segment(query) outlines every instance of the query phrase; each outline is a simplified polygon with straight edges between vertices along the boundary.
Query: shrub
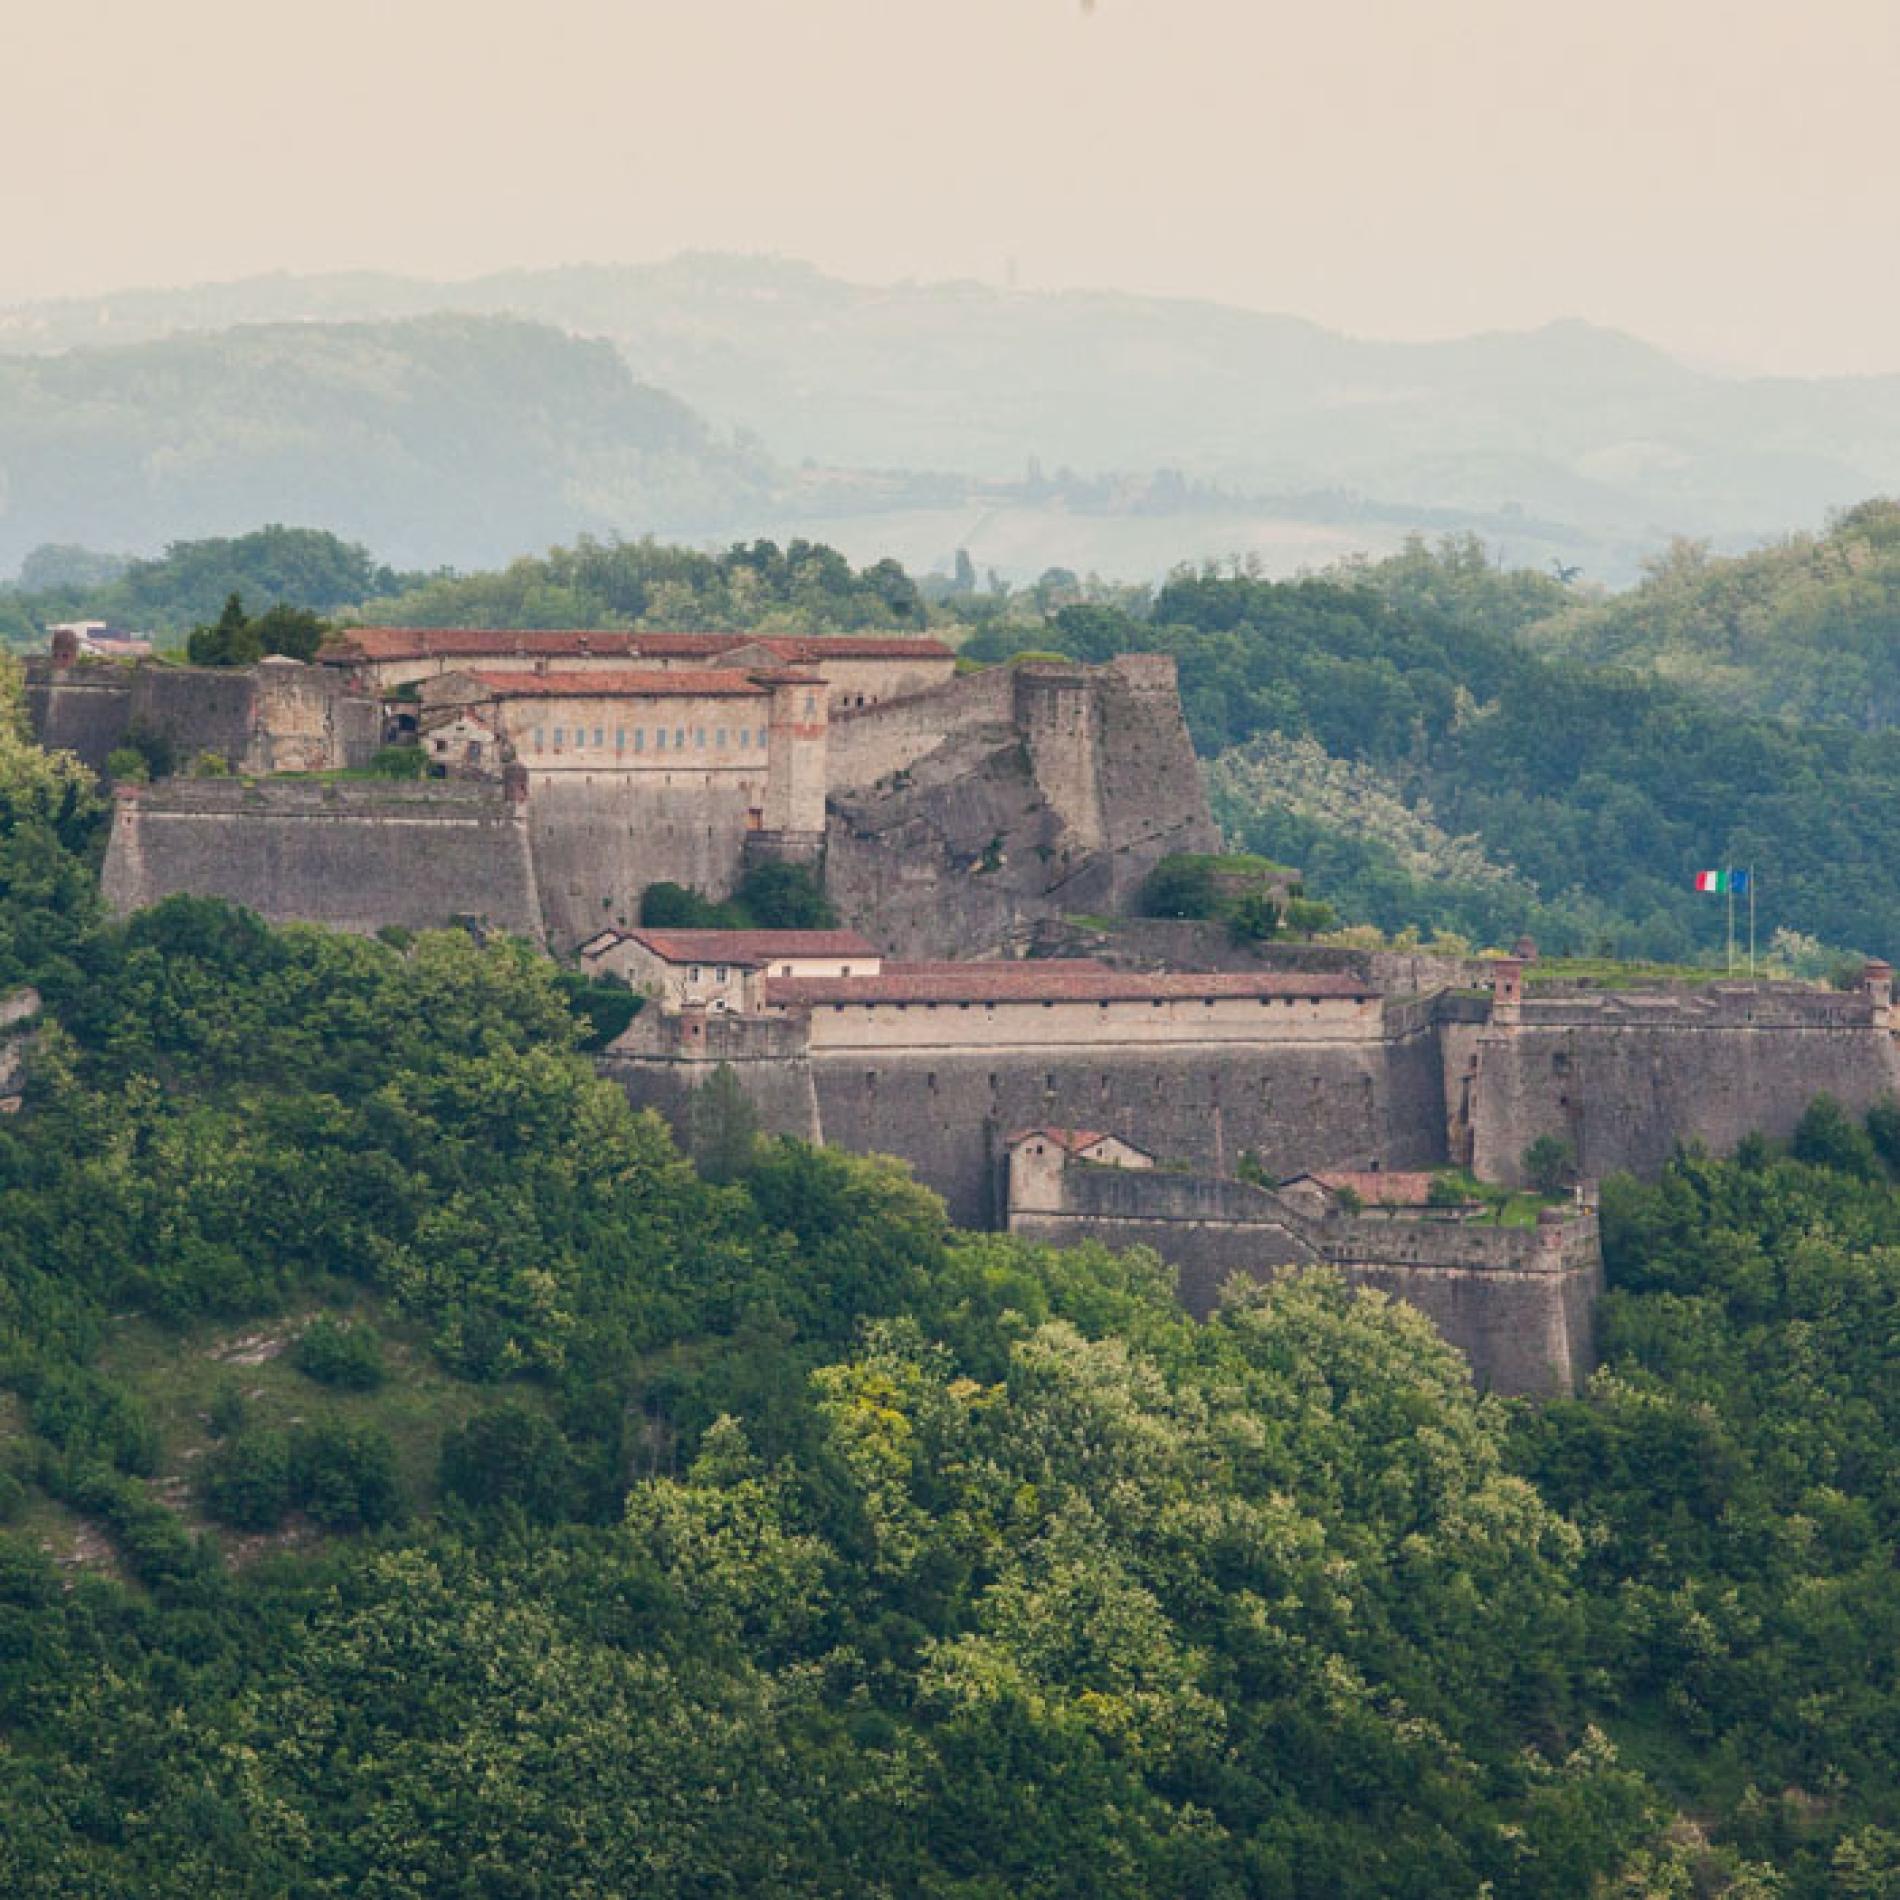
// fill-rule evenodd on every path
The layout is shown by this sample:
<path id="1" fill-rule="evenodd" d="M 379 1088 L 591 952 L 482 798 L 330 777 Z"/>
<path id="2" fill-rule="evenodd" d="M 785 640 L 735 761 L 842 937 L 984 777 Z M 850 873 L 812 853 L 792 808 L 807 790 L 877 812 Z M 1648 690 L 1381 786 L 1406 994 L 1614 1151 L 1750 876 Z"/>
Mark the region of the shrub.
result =
<path id="1" fill-rule="evenodd" d="M 108 755 L 105 764 L 106 776 L 114 783 L 141 783 L 149 781 L 152 772 L 144 755 L 136 747 L 125 746 L 113 749 Z"/>
<path id="2" fill-rule="evenodd" d="M 1532 1141 L 1523 1152 L 1522 1165 L 1526 1176 L 1535 1191 L 1547 1197 L 1561 1193 L 1568 1183 L 1573 1172 L 1575 1159 L 1574 1150 L 1568 1141 L 1556 1135 L 1544 1134 Z"/>
<path id="3" fill-rule="evenodd" d="M 233 1380 L 225 1379 L 213 1395 L 207 1412 L 207 1425 L 212 1436 L 220 1439 L 232 1437 L 244 1428 L 248 1407 L 243 1392 Z"/>
<path id="4" fill-rule="evenodd" d="M 419 746 L 398 744 L 381 747 L 372 758 L 368 769 L 376 776 L 394 780 L 418 780 L 429 774 L 429 759 Z"/>
<path id="5" fill-rule="evenodd" d="M 572 1461 L 565 1437 L 546 1416 L 525 1406 L 512 1403 L 479 1414 L 444 1439 L 439 1466 L 442 1492 L 482 1511 L 515 1505 L 536 1521 L 553 1524 L 571 1513 L 574 1488 Z"/>
<path id="6" fill-rule="evenodd" d="M 735 896 L 735 906 L 744 912 L 754 927 L 768 929 L 823 929 L 835 926 L 838 919 L 818 877 L 806 866 L 789 863 L 770 863 L 757 866 L 745 874 Z"/>
<path id="7" fill-rule="evenodd" d="M 234 1529 L 259 1533 L 277 1528 L 291 1504 L 289 1440 L 282 1432 L 249 1432 L 229 1438 L 206 1459 L 198 1484 L 200 1501 L 209 1516 Z"/>
<path id="8" fill-rule="evenodd" d="M 1142 893 L 1142 912 L 1150 917 L 1195 920 L 1211 918 L 1218 908 L 1218 892 L 1212 860 L 1195 856 L 1174 856 L 1162 859 L 1148 877 Z"/>
<path id="9" fill-rule="evenodd" d="M 641 925 L 653 928 L 700 929 L 734 927 L 730 911 L 696 891 L 673 882 L 661 881 L 648 886 L 643 893 L 640 908 Z"/>
<path id="10" fill-rule="evenodd" d="M 295 1428 L 289 1442 L 290 1500 L 326 1529 L 374 1528 L 395 1521 L 402 1511 L 394 1450 L 385 1434 L 371 1427 L 353 1427 L 336 1421 Z"/>
<path id="11" fill-rule="evenodd" d="M 318 1383 L 351 1391 L 367 1391 L 380 1385 L 385 1375 L 380 1343 L 375 1333 L 366 1326 L 346 1324 L 324 1316 L 313 1323 L 295 1341 L 289 1354 L 293 1366 Z"/>

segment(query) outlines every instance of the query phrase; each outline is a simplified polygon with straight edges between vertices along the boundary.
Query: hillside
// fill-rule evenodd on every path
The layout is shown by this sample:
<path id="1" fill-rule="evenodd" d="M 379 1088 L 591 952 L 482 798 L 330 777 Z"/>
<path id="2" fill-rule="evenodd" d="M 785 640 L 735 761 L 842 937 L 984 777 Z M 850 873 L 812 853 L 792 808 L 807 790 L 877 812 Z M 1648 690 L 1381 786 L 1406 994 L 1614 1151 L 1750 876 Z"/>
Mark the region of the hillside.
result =
<path id="1" fill-rule="evenodd" d="M 1875 500 L 1847 511 L 1825 533 L 1793 535 L 1745 555 L 1719 559 L 1701 544 L 1681 543 L 1652 565 L 1642 586 L 1600 600 L 1567 607 L 1522 629 L 1527 643 L 1544 652 L 1586 661 L 1649 668 L 1720 704 L 1742 710 L 1874 729 L 1900 722 L 1900 503 Z"/>
<path id="2" fill-rule="evenodd" d="M 1282 315 L 1104 292 L 1012 293 L 972 283 L 853 285 L 792 262 L 699 255 L 654 265 L 523 271 L 449 284 L 383 276 L 287 277 L 17 308 L 0 314 L 0 348 L 33 351 L 241 322 L 406 316 L 439 309 L 511 313 L 616 342 L 635 371 L 725 425 L 752 429 L 780 459 L 849 467 L 932 469 L 1013 480 L 1031 459 L 1088 470 L 1177 468 L 1258 496 L 1344 491 L 1392 505 L 1558 525 L 1595 571 L 1624 571 L 1631 549 L 1680 533 L 1746 537 L 1900 483 L 1900 378 L 1727 379 L 1698 372 L 1627 336 L 1578 323 L 1429 344 L 1370 343 Z M 1237 536 L 1198 552 L 1251 544 Z"/>
<path id="3" fill-rule="evenodd" d="M 1212 572 L 1176 576 L 1146 607 L 1064 606 L 1051 619 L 999 617 L 972 637 L 964 652 L 988 660 L 1022 649 L 1052 649 L 1093 661 L 1123 650 L 1173 653 L 1191 731 L 1209 770 L 1213 810 L 1233 846 L 1306 867 L 1314 889 L 1348 916 L 1394 930 L 1429 924 L 1496 945 L 1529 931 L 1546 951 L 1682 960 L 1721 949 L 1726 911 L 1692 889 L 1695 870 L 1733 864 L 1758 871 L 1761 941 L 1783 928 L 1843 951 L 1900 945 L 1900 884 L 1887 843 L 1900 821 L 1900 736 L 1733 713 L 1673 680 L 1531 652 L 1522 633 L 1564 597 L 1552 580 L 1491 573 L 1480 550 L 1455 545 L 1321 578 L 1279 584 Z"/>
<path id="4" fill-rule="evenodd" d="M 1479 1891 L 1552 1900 L 1598 1891 L 1871 1896 L 1895 1873 L 1896 1394 L 1880 1363 L 1894 1326 L 1900 1215 L 1894 1118 L 1811 1111 L 1789 1153 L 1681 1161 L 1657 1188 L 1615 1184 L 1606 1203 L 1611 1370 L 1581 1399 L 1532 1411 L 1481 1398 L 1419 1315 L 1301 1273 L 1196 1323 L 1150 1256 L 1050 1250 L 948 1228 L 940 1206 L 888 1163 L 755 1139 L 715 1098 L 701 1174 L 592 1070 L 555 967 L 506 941 L 341 938 L 186 898 L 107 924 L 87 865 L 101 804 L 85 776 L 0 728 L 0 987 L 34 981 L 46 1001 L 18 1112 L 0 1122 L 0 1880 L 8 1893 L 786 1893 L 1425 1896 Z"/>
<path id="5" fill-rule="evenodd" d="M 725 518 L 763 486 L 758 460 L 723 444 L 682 401 L 635 381 L 613 349 L 527 322 L 492 317 L 434 316 L 399 322 L 273 324 L 46 356 L 0 356 L 0 571 L 9 571 L 34 547 L 53 542 L 140 553 L 181 538 L 233 533 L 265 520 L 317 521 L 409 568 L 500 560 L 521 546 L 594 530 L 694 529 Z"/>

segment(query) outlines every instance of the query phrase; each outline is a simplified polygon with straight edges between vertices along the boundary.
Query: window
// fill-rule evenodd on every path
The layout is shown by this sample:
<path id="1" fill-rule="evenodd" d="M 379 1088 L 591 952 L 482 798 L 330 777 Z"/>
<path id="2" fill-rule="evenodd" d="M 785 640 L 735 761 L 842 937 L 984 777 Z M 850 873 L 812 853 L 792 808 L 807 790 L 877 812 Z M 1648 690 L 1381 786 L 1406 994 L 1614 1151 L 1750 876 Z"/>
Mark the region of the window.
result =
<path id="1" fill-rule="evenodd" d="M 728 966 L 715 966 L 715 981 L 723 985 L 728 979 Z"/>
<path id="2" fill-rule="evenodd" d="M 596 726 L 593 730 L 593 745 L 597 748 L 603 748 L 605 739 L 604 728 Z"/>
<path id="3" fill-rule="evenodd" d="M 751 730 L 747 728 L 741 728 L 739 732 L 739 743 L 740 749 L 749 749 L 751 742 Z"/>
<path id="4" fill-rule="evenodd" d="M 661 728 L 656 731 L 656 750 L 665 750 L 667 742 L 667 734 L 665 729 Z"/>
<path id="5" fill-rule="evenodd" d="M 727 729 L 721 728 L 716 730 L 715 743 L 717 749 L 723 750 L 727 747 L 728 739 Z"/>
<path id="6" fill-rule="evenodd" d="M 805 698 L 804 711 L 807 717 L 814 716 L 816 711 L 816 697 L 814 693 L 807 693 Z"/>
<path id="7" fill-rule="evenodd" d="M 704 750 L 706 743 L 706 729 L 700 728 L 694 730 L 694 743 L 696 748 Z"/>
<path id="8" fill-rule="evenodd" d="M 557 726 L 553 732 L 553 743 L 556 750 L 562 749 L 565 741 L 565 729 Z"/>
<path id="9" fill-rule="evenodd" d="M 636 753 L 643 752 L 646 734 L 644 728 L 635 729 L 633 734 L 634 744 L 633 748 Z"/>
<path id="10" fill-rule="evenodd" d="M 701 966 L 692 966 L 690 970 L 690 981 L 695 984 L 700 983 L 702 976 L 702 971 Z"/>
<path id="11" fill-rule="evenodd" d="M 674 746 L 676 750 L 684 750 L 686 745 L 686 729 L 679 728 L 674 730 Z"/>
<path id="12" fill-rule="evenodd" d="M 544 729 L 536 728 L 532 734 L 532 743 L 534 751 L 540 754 L 544 749 Z"/>
<path id="13" fill-rule="evenodd" d="M 616 728 L 615 737 L 615 747 L 618 752 L 625 752 L 627 745 L 627 732 L 625 728 Z"/>
<path id="14" fill-rule="evenodd" d="M 768 740 L 768 728 L 759 728 L 757 735 L 757 743 L 760 748 L 765 748 Z"/>

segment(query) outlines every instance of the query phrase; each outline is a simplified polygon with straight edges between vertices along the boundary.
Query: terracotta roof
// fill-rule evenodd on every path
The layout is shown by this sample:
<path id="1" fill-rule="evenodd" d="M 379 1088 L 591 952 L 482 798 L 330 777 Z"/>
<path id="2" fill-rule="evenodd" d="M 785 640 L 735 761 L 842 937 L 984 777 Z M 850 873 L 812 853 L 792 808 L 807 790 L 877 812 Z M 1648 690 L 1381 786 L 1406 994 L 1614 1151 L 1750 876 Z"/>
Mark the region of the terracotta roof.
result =
<path id="1" fill-rule="evenodd" d="M 1112 971 L 1094 963 L 1052 959 L 1004 963 L 911 966 L 887 964 L 881 975 L 845 978 L 767 978 L 767 1002 L 784 1005 L 970 1002 L 1143 1001 L 1211 1001 L 1225 999 L 1360 999 L 1372 994 L 1360 980 L 1344 975 L 1223 974 L 1177 973 L 1150 975 Z"/>
<path id="2" fill-rule="evenodd" d="M 633 656 L 635 635 L 625 631 L 370 628 L 358 627 L 339 631 L 320 653 L 319 658 L 334 664 L 428 658 L 515 654 Z"/>
<path id="3" fill-rule="evenodd" d="M 1111 1137 L 1106 1131 L 1067 1129 L 1048 1126 L 1040 1126 L 1017 1131 L 1008 1137 L 1006 1145 L 1012 1148 L 1032 1138 L 1041 1138 L 1077 1157 Z"/>
<path id="4" fill-rule="evenodd" d="M 1351 1191 L 1368 1207 L 1393 1206 L 1417 1208 L 1431 1205 L 1431 1195 L 1436 1176 L 1427 1172 L 1345 1171 L 1316 1171 L 1300 1178 L 1311 1179 L 1332 1192 Z"/>
<path id="5" fill-rule="evenodd" d="M 640 698 L 670 696 L 713 697 L 765 697 L 768 690 L 740 670 L 684 670 L 667 672 L 650 670 L 603 671 L 591 673 L 522 673 L 480 669 L 469 674 L 502 698 Z"/>
<path id="6" fill-rule="evenodd" d="M 355 627 L 340 631 L 318 657 L 332 664 L 482 656 L 520 653 L 552 657 L 614 656 L 664 658 L 711 657 L 743 647 L 762 647 L 783 662 L 808 664 L 821 659 L 952 659 L 953 649 L 930 637 L 851 635 L 790 636 L 727 632 L 656 633 L 621 630 Z"/>
<path id="7" fill-rule="evenodd" d="M 868 939 L 851 930 L 639 930 L 617 933 L 622 939 L 637 942 L 671 963 L 705 963 L 754 966 L 776 959 L 862 957 L 877 959 L 881 954 Z"/>

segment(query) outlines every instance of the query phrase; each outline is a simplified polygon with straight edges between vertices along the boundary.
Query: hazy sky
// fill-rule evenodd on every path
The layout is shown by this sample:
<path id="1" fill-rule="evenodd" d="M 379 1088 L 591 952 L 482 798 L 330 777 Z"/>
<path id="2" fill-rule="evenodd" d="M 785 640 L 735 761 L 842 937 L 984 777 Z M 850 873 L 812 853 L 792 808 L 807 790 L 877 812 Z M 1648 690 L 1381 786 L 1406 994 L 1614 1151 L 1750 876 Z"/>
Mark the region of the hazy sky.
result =
<path id="1" fill-rule="evenodd" d="M 1429 336 L 1578 315 L 1628 327 L 1705 360 L 1782 369 L 1900 369 L 1900 191 L 1895 190 L 1900 0 L 1096 0 L 789 0 L 0 0 L 8 85 L 0 119 L 0 299 L 252 273 L 371 266 L 458 275 L 514 264 L 653 259 L 686 247 L 780 251 L 860 278 L 960 275 L 999 281 L 1013 258 L 1027 287 L 1102 285 L 1221 298 L 1383 336 Z"/>

